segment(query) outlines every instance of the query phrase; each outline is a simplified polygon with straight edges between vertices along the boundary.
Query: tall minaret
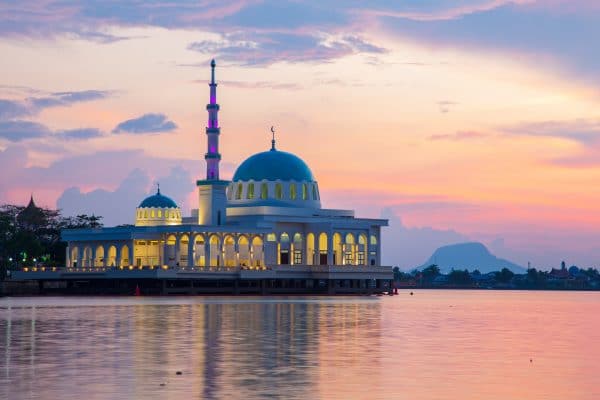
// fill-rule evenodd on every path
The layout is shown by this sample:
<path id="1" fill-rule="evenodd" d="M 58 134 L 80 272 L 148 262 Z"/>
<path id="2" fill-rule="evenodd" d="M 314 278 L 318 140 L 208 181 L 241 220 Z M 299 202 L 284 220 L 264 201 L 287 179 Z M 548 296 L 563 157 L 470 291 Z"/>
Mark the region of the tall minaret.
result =
<path id="1" fill-rule="evenodd" d="M 226 210 L 227 204 L 226 191 L 229 181 L 220 180 L 219 173 L 219 164 L 221 157 L 219 150 L 219 143 L 220 129 L 218 119 L 219 106 L 216 99 L 216 92 L 217 84 L 215 81 L 215 69 L 216 63 L 212 59 L 211 64 L 210 100 L 206 107 L 208 112 L 208 126 L 206 127 L 207 145 L 207 151 L 205 155 L 206 167 L 206 179 L 197 181 L 199 193 L 198 224 L 203 225 L 220 225 L 225 224 L 226 218 Z"/>
<path id="2" fill-rule="evenodd" d="M 211 82 L 209 83 L 210 91 L 210 102 L 206 106 L 208 113 L 208 124 L 206 129 L 207 141 L 207 152 L 205 155 L 205 159 L 207 167 L 206 172 L 207 173 L 206 180 L 219 180 L 219 164 L 221 157 L 219 150 L 219 140 L 220 130 L 218 120 L 218 116 L 219 106 L 216 101 L 216 94 L 217 84 L 215 81 L 215 68 L 216 64 L 214 58 L 211 62 Z"/>

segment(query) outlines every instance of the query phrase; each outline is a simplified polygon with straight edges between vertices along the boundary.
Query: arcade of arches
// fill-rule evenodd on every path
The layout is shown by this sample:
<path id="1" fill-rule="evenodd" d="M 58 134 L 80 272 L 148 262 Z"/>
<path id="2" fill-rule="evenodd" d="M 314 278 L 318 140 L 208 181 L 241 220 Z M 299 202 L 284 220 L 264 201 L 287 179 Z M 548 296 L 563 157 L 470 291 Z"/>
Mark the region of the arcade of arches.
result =
<path id="1" fill-rule="evenodd" d="M 264 267 L 268 265 L 375 265 L 379 248 L 377 237 L 366 233 L 336 232 L 329 234 L 325 232 L 295 233 L 282 232 L 256 235 L 225 233 L 176 233 L 165 235 L 156 239 L 137 239 L 126 241 L 102 243 L 70 242 L 66 252 L 69 267 L 95 268 L 100 267 L 144 267 L 148 266 L 191 267 L 223 266 L 228 267 Z"/>

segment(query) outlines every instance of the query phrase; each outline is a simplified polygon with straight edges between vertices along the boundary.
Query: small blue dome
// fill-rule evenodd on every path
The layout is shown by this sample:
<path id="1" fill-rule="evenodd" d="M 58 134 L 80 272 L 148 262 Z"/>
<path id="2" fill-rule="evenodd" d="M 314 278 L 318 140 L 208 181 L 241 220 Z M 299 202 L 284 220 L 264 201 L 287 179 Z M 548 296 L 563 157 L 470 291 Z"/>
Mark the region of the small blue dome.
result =
<path id="1" fill-rule="evenodd" d="M 148 197 L 142 201 L 138 208 L 178 208 L 177 204 L 170 198 L 161 194 L 159 190 L 156 194 Z"/>
<path id="2" fill-rule="evenodd" d="M 258 181 L 265 180 L 272 181 L 277 180 L 288 181 L 292 180 L 299 181 L 307 181 L 311 182 L 315 181 L 313 174 L 305 162 L 293 154 L 273 149 L 272 150 L 259 153 L 253 155 L 244 161 L 237 169 L 233 177 L 232 181 L 246 181 L 253 180 Z"/>

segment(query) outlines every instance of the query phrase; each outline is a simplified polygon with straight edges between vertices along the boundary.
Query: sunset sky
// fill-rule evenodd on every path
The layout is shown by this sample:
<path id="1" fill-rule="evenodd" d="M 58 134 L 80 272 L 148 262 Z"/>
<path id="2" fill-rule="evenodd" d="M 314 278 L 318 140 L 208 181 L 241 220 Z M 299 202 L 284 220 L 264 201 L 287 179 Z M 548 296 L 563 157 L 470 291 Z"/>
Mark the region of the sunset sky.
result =
<path id="1" fill-rule="evenodd" d="M 410 268 L 419 265 L 440 245 L 471 240 L 482 241 L 498 256 L 544 269 L 566 263 L 600 267 L 600 2 L 591 0 L 444 0 L 380 1 L 138 0 L 120 1 L 90 0 L 0 1 L 0 203 L 26 204 L 32 192 L 39 205 L 62 208 L 66 214 L 85 212 L 103 215 L 107 225 L 132 222 L 136 205 L 160 182 L 162 191 L 179 202 L 185 211 L 196 206 L 195 179 L 203 177 L 210 59 L 216 58 L 221 127 L 222 177 L 229 180 L 238 164 L 251 154 L 270 148 L 270 125 L 276 126 L 278 149 L 295 153 L 308 163 L 319 183 L 324 207 L 356 209 L 357 216 L 390 218 L 390 227 L 384 229 L 384 263 Z"/>

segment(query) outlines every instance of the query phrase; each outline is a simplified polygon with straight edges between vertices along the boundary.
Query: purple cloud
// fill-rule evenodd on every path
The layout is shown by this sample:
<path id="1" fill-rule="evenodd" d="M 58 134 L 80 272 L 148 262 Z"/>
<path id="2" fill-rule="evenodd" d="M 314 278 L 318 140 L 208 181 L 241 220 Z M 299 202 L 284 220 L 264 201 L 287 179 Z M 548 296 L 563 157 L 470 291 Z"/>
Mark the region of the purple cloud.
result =
<path id="1" fill-rule="evenodd" d="M 44 109 L 52 107 L 67 107 L 75 103 L 91 101 L 103 99 L 109 97 L 112 93 L 111 91 L 91 90 L 85 90 L 83 91 L 57 92 L 41 97 L 29 97 L 22 100 L 18 100 L 0 99 L 0 120 L 6 120 L 13 119 L 25 116 L 29 116 L 37 114 Z"/>
<path id="2" fill-rule="evenodd" d="M 31 114 L 31 108 L 21 102 L 12 100 L 0 99 L 0 120 L 11 119 L 29 115 Z"/>
<path id="3" fill-rule="evenodd" d="M 103 132 L 98 129 L 94 128 L 81 128 L 77 129 L 74 129 L 59 131 L 55 134 L 59 137 L 67 139 L 75 139 L 79 140 L 84 139 L 89 139 L 103 136 Z"/>
<path id="4" fill-rule="evenodd" d="M 352 54 L 363 53 L 383 53 L 388 50 L 369 43 L 357 36 L 344 36 L 339 38 L 320 36 L 314 34 L 270 32 L 266 33 L 247 32 L 224 35 L 219 41 L 203 41 L 191 43 L 187 49 L 216 57 L 224 60 L 249 66 L 257 66 L 268 65 L 278 62 L 287 62 L 291 63 L 327 61 Z"/>
<path id="5" fill-rule="evenodd" d="M 93 90 L 83 90 L 85 91 L 65 92 L 56 92 L 46 97 L 31 97 L 26 99 L 25 101 L 33 110 L 38 111 L 45 108 L 60 106 L 68 106 L 76 103 L 104 99 L 113 93 L 109 91 Z"/>
<path id="6" fill-rule="evenodd" d="M 149 113 L 137 118 L 127 120 L 120 123 L 113 129 L 112 133 L 156 133 L 169 132 L 177 129 L 177 125 L 172 121 L 168 120 L 166 115 Z"/>
<path id="7" fill-rule="evenodd" d="M 587 146 L 598 147 L 600 144 L 600 120 L 576 119 L 578 120 L 560 121 L 547 121 L 522 123 L 514 126 L 502 127 L 500 129 L 505 132 L 512 135 L 564 138 L 565 139 L 575 141 Z"/>
<path id="8" fill-rule="evenodd" d="M 29 139 L 42 137 L 50 135 L 51 131 L 45 126 L 36 122 L 17 120 L 11 120 L 9 121 L 0 121 L 0 138 L 6 139 L 12 142 L 17 142 Z"/>

